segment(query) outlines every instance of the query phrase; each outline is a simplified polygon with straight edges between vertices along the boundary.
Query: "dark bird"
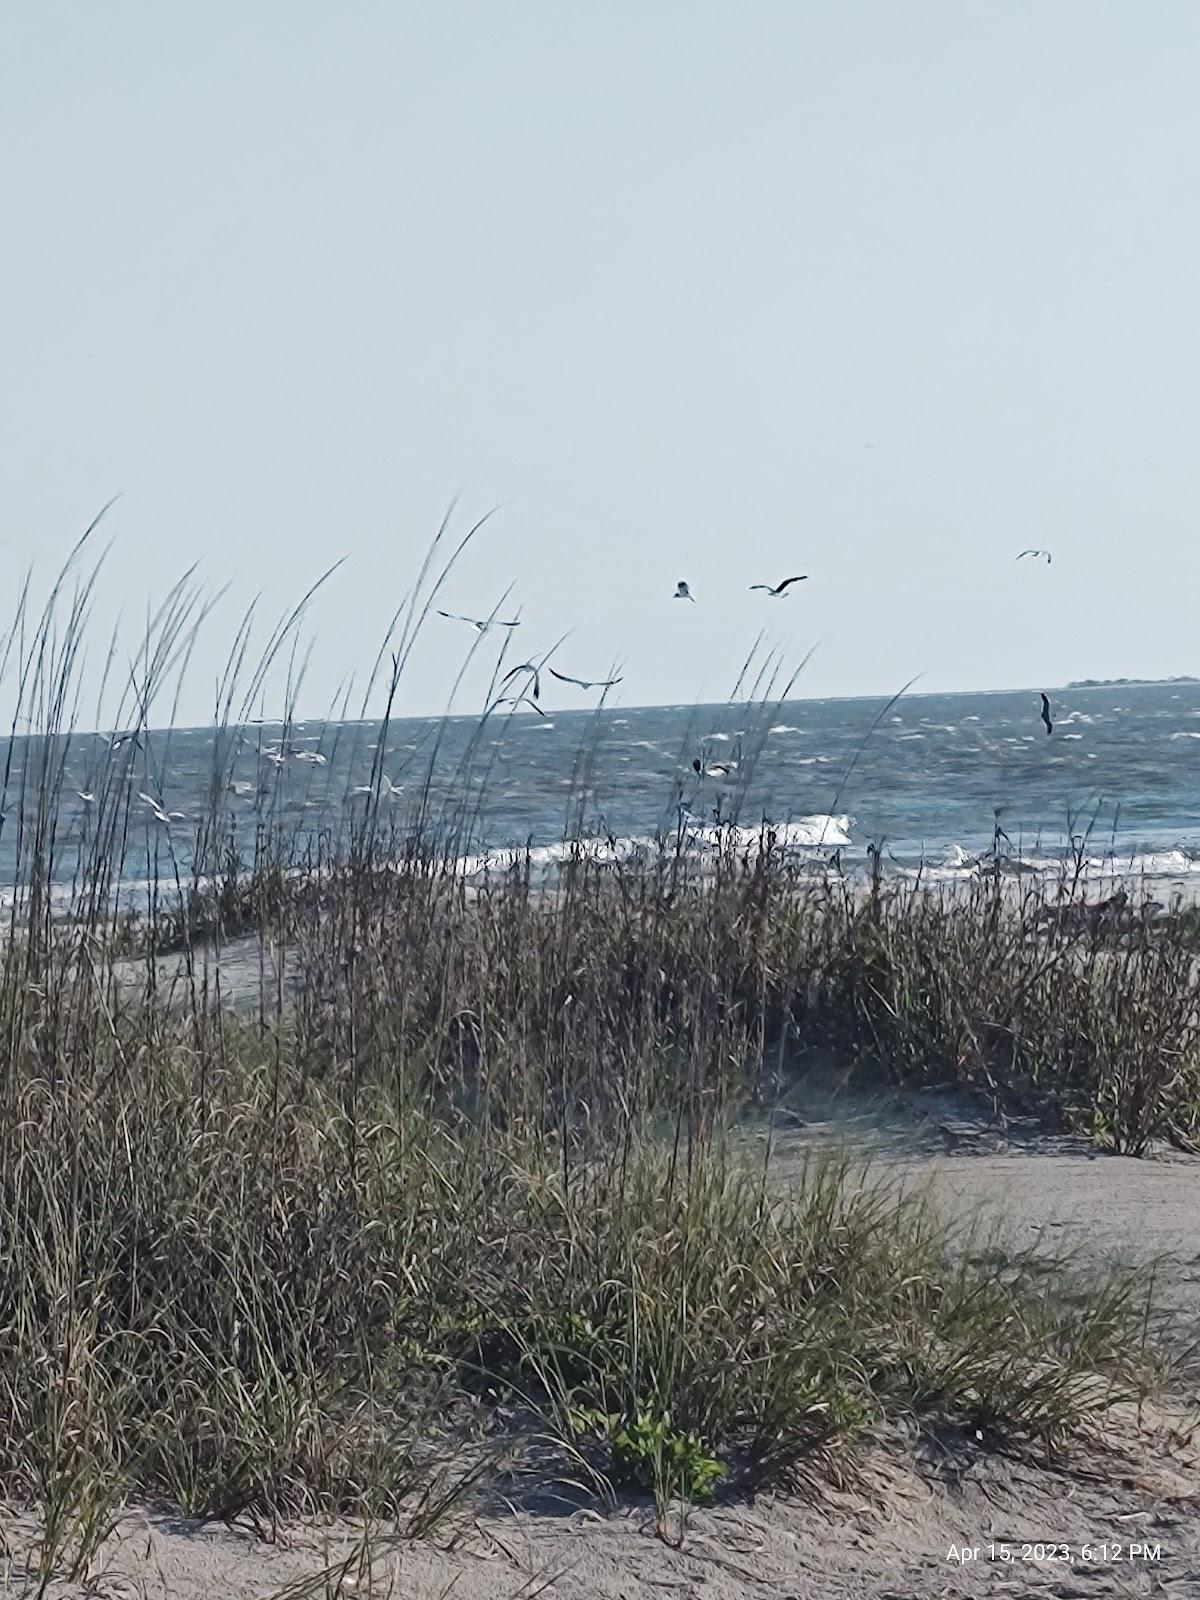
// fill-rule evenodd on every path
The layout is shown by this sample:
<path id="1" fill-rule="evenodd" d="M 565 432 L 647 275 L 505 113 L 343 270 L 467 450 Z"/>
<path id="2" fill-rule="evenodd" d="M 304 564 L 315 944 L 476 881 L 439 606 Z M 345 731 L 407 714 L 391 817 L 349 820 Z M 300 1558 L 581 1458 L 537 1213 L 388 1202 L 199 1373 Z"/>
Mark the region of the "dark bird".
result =
<path id="1" fill-rule="evenodd" d="M 510 705 L 515 709 L 522 705 L 526 705 L 540 716 L 544 718 L 546 714 L 535 701 L 523 695 L 519 695 L 515 697 L 501 697 L 494 702 L 495 706 Z"/>
<path id="2" fill-rule="evenodd" d="M 1026 557 L 1040 558 L 1044 558 L 1047 565 L 1051 564 L 1052 557 L 1049 550 L 1029 548 L 1020 552 L 1016 558 L 1018 561 Z"/>
<path id="3" fill-rule="evenodd" d="M 1042 705 L 1041 718 L 1046 728 L 1047 736 L 1051 735 L 1053 730 L 1050 703 L 1046 694 L 1043 692 L 1041 696 Z"/>
<path id="4" fill-rule="evenodd" d="M 688 583 L 681 579 L 677 584 L 677 587 L 673 598 L 694 601 L 695 597 L 691 594 Z"/>
<path id="5" fill-rule="evenodd" d="M 776 586 L 773 587 L 767 584 L 757 584 L 749 586 L 750 590 L 765 590 L 769 597 L 783 597 L 790 585 L 800 581 L 806 581 L 809 575 L 798 575 L 784 580 Z"/>
<path id="6" fill-rule="evenodd" d="M 547 668 L 552 676 L 561 681 L 576 685 L 586 690 L 596 687 L 607 688 L 615 685 L 624 680 L 620 677 L 606 680 L 586 680 L 563 674 L 552 668 Z"/>
<path id="7" fill-rule="evenodd" d="M 531 683 L 533 700 L 537 701 L 540 697 L 540 667 L 533 663 L 523 663 L 512 668 L 501 681 L 502 685 L 507 685 L 513 677 L 521 673 L 528 673 Z"/>
<path id="8" fill-rule="evenodd" d="M 519 620 L 503 621 L 495 619 L 487 619 L 481 620 L 458 614 L 450 613 L 437 609 L 437 615 L 453 620 L 461 620 L 469 624 L 482 634 L 492 627 L 514 628 L 519 625 Z"/>

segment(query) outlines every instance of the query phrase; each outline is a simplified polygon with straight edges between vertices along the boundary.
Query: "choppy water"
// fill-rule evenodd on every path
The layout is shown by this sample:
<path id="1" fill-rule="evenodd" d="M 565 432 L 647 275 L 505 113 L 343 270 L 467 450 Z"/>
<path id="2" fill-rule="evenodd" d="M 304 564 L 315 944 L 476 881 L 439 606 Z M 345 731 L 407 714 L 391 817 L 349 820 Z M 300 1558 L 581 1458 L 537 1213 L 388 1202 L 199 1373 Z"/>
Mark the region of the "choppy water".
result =
<path id="1" fill-rule="evenodd" d="M 951 877 L 992 844 L 998 819 L 1013 857 L 1050 870 L 1079 835 L 1095 868 L 1184 875 L 1200 868 L 1200 841 L 1200 684 L 1063 690 L 1053 693 L 1055 730 L 1046 737 L 1036 692 L 906 696 L 877 723 L 883 700 L 791 701 L 770 711 L 760 706 L 668 707 L 494 717 L 481 732 L 477 719 L 394 722 L 381 768 L 396 787 L 383 809 L 403 823 L 424 795 L 433 817 L 454 815 L 464 794 L 464 763 L 472 750 L 470 792 L 484 797 L 472 853 L 531 843 L 543 863 L 581 815 L 584 834 L 612 839 L 610 853 L 676 825 L 682 804 L 693 830 L 713 821 L 715 807 L 754 831 L 764 818 L 783 826 L 796 849 L 840 849 L 846 865 L 862 860 L 873 842 L 900 868 L 929 867 Z M 373 724 L 296 724 L 283 750 L 277 724 L 224 733 L 227 761 L 220 808 L 245 851 L 264 817 L 302 838 L 338 834 L 366 799 L 353 791 L 368 781 L 381 730 Z M 129 861 L 163 858 L 167 831 L 137 794 L 144 790 L 183 815 L 170 823 L 170 844 L 186 865 L 194 824 L 212 780 L 216 734 L 205 729 L 151 734 L 130 763 L 133 827 Z M 78 795 L 101 792 L 108 741 L 82 734 L 67 748 L 56 842 L 56 877 L 69 881 L 100 805 Z M 38 768 L 37 751 L 17 739 L 0 838 L 0 882 L 13 883 L 19 788 Z"/>

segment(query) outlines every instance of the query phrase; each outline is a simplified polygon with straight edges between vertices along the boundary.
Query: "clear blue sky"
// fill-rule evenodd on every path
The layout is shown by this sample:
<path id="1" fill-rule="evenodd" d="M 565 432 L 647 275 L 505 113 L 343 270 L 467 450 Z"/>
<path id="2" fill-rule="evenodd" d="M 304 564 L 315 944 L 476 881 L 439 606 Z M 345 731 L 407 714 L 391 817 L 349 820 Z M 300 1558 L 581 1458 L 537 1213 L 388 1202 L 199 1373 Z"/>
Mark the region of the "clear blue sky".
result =
<path id="1" fill-rule="evenodd" d="M 1195 672 L 1200 558 L 1200 94 L 1200 8 L 1192 0 L 824 1 L 421 4 L 216 0 L 197 6 L 40 0 L 6 9 L 0 58 L 4 247 L 0 255 L 0 546 L 10 578 L 32 558 L 43 575 L 107 497 L 121 490 L 99 617 L 139 611 L 197 557 L 208 580 L 279 611 L 335 556 L 349 557 L 311 615 L 317 642 L 305 703 L 314 712 L 370 654 L 452 492 L 463 489 L 463 517 L 509 502 L 446 593 L 447 608 L 484 614 L 512 581 L 525 652 L 575 628 L 559 664 L 588 677 L 623 659 L 625 704 L 720 698 L 762 621 L 795 660 L 818 641 L 803 693 L 888 692 L 919 671 L 926 689 L 1055 683 L 1071 676 Z M 417 651 L 401 710 L 441 710 L 466 631 L 437 621 Z M 239 607 L 230 598 L 204 630 L 180 715 L 201 719 Z M 812 576 L 787 602 L 769 602 L 746 585 L 800 571 Z M 1050 570 L 1012 559 L 1027 544 L 1053 548 Z M 695 607 L 670 601 L 678 577 L 693 583 Z M 458 703 L 476 708 L 478 673 Z"/>

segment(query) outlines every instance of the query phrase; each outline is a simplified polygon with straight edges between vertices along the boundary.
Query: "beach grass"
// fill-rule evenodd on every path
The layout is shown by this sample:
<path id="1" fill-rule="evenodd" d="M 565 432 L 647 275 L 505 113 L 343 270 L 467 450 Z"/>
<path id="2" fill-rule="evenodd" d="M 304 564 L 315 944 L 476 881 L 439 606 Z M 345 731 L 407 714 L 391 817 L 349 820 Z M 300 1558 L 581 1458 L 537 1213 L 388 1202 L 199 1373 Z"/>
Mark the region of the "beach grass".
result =
<path id="1" fill-rule="evenodd" d="M 0 1496 L 36 1508 L 44 1531 L 37 1572 L 82 1571 L 128 1497 L 263 1528 L 316 1509 L 394 1516 L 409 1533 L 428 1533 L 465 1500 L 547 1477 L 603 1497 L 624 1490 L 650 1495 L 657 1510 L 772 1485 L 811 1492 L 854 1475 L 863 1447 L 882 1436 L 950 1429 L 979 1443 L 1062 1448 L 1162 1381 L 1155 1317 L 1133 1276 L 985 1250 L 946 1229 L 919 1193 L 902 1194 L 842 1158 L 815 1159 L 787 1192 L 738 1135 L 739 1118 L 768 1111 L 814 1053 L 903 1082 L 956 1086 L 1132 1153 L 1200 1132 L 1193 940 L 1165 937 L 1145 919 L 1060 918 L 1047 888 L 1016 897 L 996 875 L 948 898 L 879 879 L 856 887 L 733 824 L 700 859 L 670 832 L 638 859 L 603 864 L 580 842 L 546 887 L 526 854 L 467 881 L 462 869 L 487 798 L 487 709 L 466 757 L 458 810 L 420 803 L 400 817 L 383 799 L 387 724 L 413 637 L 437 592 L 442 533 L 377 660 L 387 708 L 369 797 L 344 832 L 295 840 L 263 798 L 249 858 L 228 830 L 228 774 L 269 665 L 292 658 L 302 601 L 251 665 L 244 622 L 218 693 L 208 805 L 182 830 L 147 831 L 131 798 L 166 756 L 149 714 L 186 663 L 207 602 L 185 580 L 153 620 L 130 679 L 125 739 L 105 743 L 65 905 L 59 820 L 93 576 L 71 562 L 36 617 L 25 590 L 2 659 L 18 689 L 19 775 L 5 795 L 20 828 L 0 984 Z M 221 1003 L 229 942 L 250 938 L 266 975 L 249 1010 Z M 120 894 L 135 861 L 145 887 L 136 906 Z M 754 677 L 768 724 L 774 668 Z"/>

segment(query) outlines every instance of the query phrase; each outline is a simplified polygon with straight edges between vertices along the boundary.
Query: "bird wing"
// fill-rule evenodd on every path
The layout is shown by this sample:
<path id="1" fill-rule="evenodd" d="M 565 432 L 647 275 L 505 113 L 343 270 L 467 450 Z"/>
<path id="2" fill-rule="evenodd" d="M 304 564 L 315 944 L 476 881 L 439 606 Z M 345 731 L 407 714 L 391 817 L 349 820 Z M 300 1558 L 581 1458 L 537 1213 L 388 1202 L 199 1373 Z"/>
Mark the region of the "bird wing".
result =
<path id="1" fill-rule="evenodd" d="M 759 590 L 766 590 L 770 591 L 771 587 L 769 584 L 756 584 L 749 586 L 750 591 Z"/>
<path id="2" fill-rule="evenodd" d="M 1039 552 L 1033 549 L 1027 549 L 1020 552 L 1015 559 L 1019 560 L 1027 556 L 1035 556 L 1039 554 Z"/>
<path id="3" fill-rule="evenodd" d="M 162 809 L 159 801 L 146 793 L 139 790 L 137 797 L 156 810 Z"/>
<path id="4" fill-rule="evenodd" d="M 563 674 L 551 667 L 547 669 L 551 675 L 560 681 L 574 684 L 584 688 L 588 688 L 592 686 L 591 682 L 587 681 L 568 675 Z"/>
<path id="5" fill-rule="evenodd" d="M 782 593 L 792 584 L 799 581 L 806 581 L 808 575 L 797 575 L 799 576 L 790 577 L 786 579 L 777 586 L 775 593 Z"/>

